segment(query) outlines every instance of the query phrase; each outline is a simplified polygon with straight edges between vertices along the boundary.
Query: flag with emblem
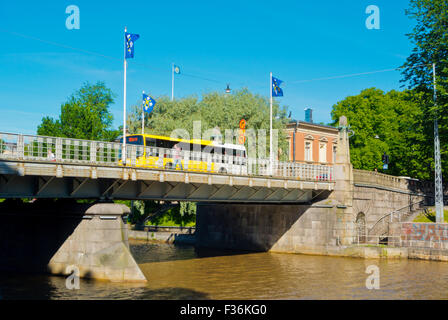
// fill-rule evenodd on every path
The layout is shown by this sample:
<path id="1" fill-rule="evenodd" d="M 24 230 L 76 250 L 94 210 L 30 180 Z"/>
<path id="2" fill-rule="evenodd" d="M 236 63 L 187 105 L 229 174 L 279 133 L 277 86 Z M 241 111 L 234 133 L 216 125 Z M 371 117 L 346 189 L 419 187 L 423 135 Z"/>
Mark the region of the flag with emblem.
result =
<path id="1" fill-rule="evenodd" d="M 150 113 L 151 113 L 156 103 L 156 101 L 151 97 L 145 94 L 143 94 L 143 107 L 145 112 Z"/>
<path id="2" fill-rule="evenodd" d="M 126 59 L 133 58 L 134 56 L 134 43 L 139 37 L 139 35 L 137 34 L 133 34 L 125 32 L 126 49 L 126 53 L 125 57 Z"/>
<path id="3" fill-rule="evenodd" d="M 275 97 L 283 96 L 283 92 L 280 86 L 283 81 L 278 79 L 274 77 L 272 77 L 272 96 Z"/>

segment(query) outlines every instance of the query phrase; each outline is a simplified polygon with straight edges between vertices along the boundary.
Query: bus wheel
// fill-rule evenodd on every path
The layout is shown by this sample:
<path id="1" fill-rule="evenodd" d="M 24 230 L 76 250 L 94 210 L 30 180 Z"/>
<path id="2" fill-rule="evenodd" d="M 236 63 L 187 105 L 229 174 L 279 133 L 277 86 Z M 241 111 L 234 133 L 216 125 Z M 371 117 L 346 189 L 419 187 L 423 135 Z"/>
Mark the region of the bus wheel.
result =
<path id="1" fill-rule="evenodd" d="M 219 173 L 224 174 L 228 173 L 226 172 L 228 171 L 224 168 L 220 168 L 219 171 Z"/>
<path id="2" fill-rule="evenodd" d="M 172 170 L 173 168 L 173 163 L 169 162 L 165 164 L 165 169 Z"/>

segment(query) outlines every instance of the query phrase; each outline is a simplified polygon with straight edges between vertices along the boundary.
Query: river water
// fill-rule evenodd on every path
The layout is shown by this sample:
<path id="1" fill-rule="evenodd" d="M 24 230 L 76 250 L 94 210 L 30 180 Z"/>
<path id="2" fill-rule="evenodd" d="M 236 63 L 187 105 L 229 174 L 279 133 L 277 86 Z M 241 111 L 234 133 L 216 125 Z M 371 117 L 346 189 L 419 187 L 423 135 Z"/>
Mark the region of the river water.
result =
<path id="1" fill-rule="evenodd" d="M 448 299 L 448 263 L 418 260 L 382 260 L 271 253 L 255 253 L 202 249 L 186 246 L 138 241 L 131 241 L 131 250 L 138 264 L 148 280 L 148 284 L 124 284 L 81 279 L 79 290 L 68 290 L 65 285 L 65 277 L 44 275 L 1 274 L 0 279 L 0 299 L 7 299 Z M 379 289 L 366 289 L 366 280 L 369 275 L 365 272 L 369 265 L 376 265 L 379 269 Z"/>

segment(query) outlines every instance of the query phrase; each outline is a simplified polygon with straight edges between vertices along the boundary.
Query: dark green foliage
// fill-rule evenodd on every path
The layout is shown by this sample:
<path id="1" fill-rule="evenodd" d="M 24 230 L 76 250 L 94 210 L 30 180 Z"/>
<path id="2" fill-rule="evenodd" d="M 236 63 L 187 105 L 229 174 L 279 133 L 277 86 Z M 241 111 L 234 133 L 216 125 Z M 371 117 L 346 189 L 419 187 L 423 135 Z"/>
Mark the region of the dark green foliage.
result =
<path id="1" fill-rule="evenodd" d="M 333 124 L 336 125 L 340 116 L 345 115 L 355 135 L 350 138 L 351 161 L 354 168 L 374 171 L 375 168 L 382 172 L 382 155 L 385 151 L 390 157 L 389 169 L 385 172 L 395 175 L 403 175 L 428 180 L 430 172 L 427 167 L 431 160 L 424 156 L 427 145 L 423 124 L 423 111 L 419 103 L 421 96 L 412 91 L 399 92 L 393 90 L 387 93 L 375 88 L 371 88 L 362 91 L 359 95 L 348 97 L 333 106 L 332 114 Z"/>
<path id="2" fill-rule="evenodd" d="M 44 117 L 41 124 L 38 127 L 37 134 L 41 135 L 65 137 L 81 139 L 111 141 L 115 139 L 121 132 L 111 129 L 113 117 L 109 110 L 110 105 L 114 102 L 113 98 L 113 94 L 109 88 L 107 88 L 103 82 L 98 82 L 93 85 L 86 83 L 77 91 L 69 97 L 68 101 L 62 104 L 59 119 L 55 119 L 48 117 Z"/>
<path id="3" fill-rule="evenodd" d="M 419 97 L 419 102 L 422 113 L 421 126 L 425 136 L 425 142 L 419 146 L 419 157 L 428 160 L 431 164 L 429 171 L 433 171 L 434 148 L 433 144 L 434 116 L 438 116 L 442 169 L 444 173 L 448 172 L 448 162 L 447 158 L 448 152 L 448 0 L 411 0 L 409 8 L 406 13 L 411 19 L 415 20 L 416 24 L 412 32 L 407 35 L 414 45 L 412 52 L 404 65 L 403 80 Z M 433 86 L 432 63 L 436 63 L 437 105 L 435 106 L 433 100 Z"/>

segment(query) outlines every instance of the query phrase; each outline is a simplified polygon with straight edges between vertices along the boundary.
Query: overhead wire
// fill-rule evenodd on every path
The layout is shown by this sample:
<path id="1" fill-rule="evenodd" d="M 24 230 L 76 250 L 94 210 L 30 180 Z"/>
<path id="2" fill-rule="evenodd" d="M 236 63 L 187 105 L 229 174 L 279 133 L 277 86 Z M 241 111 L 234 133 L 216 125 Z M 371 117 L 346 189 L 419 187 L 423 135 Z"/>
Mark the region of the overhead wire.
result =
<path id="1" fill-rule="evenodd" d="M 83 53 L 97 56 L 117 61 L 123 61 L 123 58 L 119 58 L 92 51 L 87 50 L 80 48 L 52 41 L 51 41 L 28 35 L 3 29 L 0 29 L 0 32 L 7 33 L 21 37 L 37 41 L 51 45 L 72 50 L 78 51 Z M 384 69 L 348 74 L 338 75 L 326 77 L 291 81 L 283 81 L 287 85 L 292 84 L 296 84 L 319 81 L 338 79 L 372 74 L 397 71 L 406 67 L 397 67 L 395 68 Z M 180 73 L 180 75 L 184 76 L 198 79 L 211 82 L 223 84 L 228 83 L 224 81 L 189 73 Z M 132 65 L 133 64 L 142 66 L 151 69 L 166 70 L 165 68 L 151 66 L 140 62 L 133 61 Z M 406 68 L 415 68 L 430 64 L 421 64 L 411 67 Z"/>

